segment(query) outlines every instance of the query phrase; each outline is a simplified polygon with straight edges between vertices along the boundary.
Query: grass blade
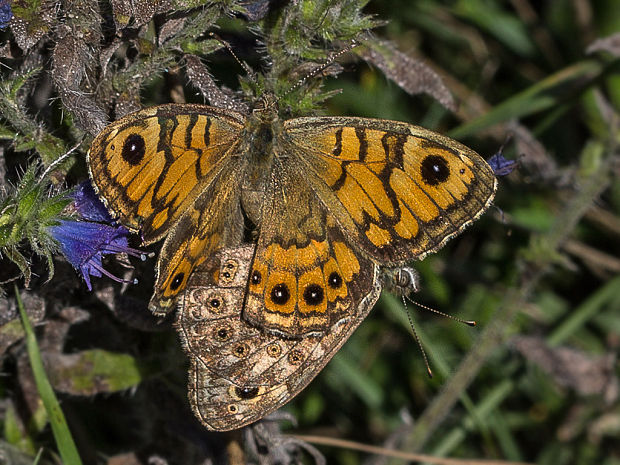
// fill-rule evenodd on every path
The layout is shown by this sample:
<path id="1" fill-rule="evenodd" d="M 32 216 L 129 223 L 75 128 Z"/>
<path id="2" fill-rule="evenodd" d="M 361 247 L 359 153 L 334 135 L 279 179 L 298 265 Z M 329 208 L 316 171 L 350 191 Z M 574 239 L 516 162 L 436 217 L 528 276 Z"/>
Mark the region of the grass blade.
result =
<path id="1" fill-rule="evenodd" d="M 55 440 L 64 465 L 81 465 L 82 463 L 65 418 L 54 392 L 45 372 L 34 332 L 26 313 L 17 288 L 15 288 L 15 294 L 17 303 L 24 328 L 28 355 L 33 372 L 37 389 L 49 418 Z"/>

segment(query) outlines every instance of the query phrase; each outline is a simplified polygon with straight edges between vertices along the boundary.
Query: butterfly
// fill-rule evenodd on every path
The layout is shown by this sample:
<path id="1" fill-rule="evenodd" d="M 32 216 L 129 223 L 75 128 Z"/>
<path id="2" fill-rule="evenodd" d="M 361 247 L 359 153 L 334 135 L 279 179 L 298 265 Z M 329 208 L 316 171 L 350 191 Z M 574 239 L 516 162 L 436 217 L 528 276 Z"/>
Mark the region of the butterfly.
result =
<path id="1" fill-rule="evenodd" d="M 203 408 L 223 421 L 202 420 L 209 429 L 230 429 L 246 424 L 287 401 L 310 380 L 357 326 L 377 298 L 383 270 L 395 270 L 436 251 L 475 220 L 491 205 L 498 184 L 492 168 L 476 152 L 443 135 L 404 122 L 352 117 L 303 117 L 281 120 L 275 98 L 267 93 L 249 114 L 204 105 L 171 103 L 138 111 L 110 124 L 94 139 L 87 158 L 91 179 L 102 200 L 124 226 L 140 234 L 145 245 L 165 238 L 156 267 L 156 284 L 149 306 L 157 314 L 168 314 L 182 295 L 179 328 L 190 328 L 185 318 L 196 305 L 206 307 L 210 304 L 193 295 L 205 285 L 228 297 L 226 320 L 242 333 L 241 339 L 258 341 L 250 347 L 250 354 L 277 341 L 284 352 L 302 344 L 305 375 L 303 382 L 295 381 L 296 371 L 284 370 L 270 386 L 289 386 L 284 393 L 259 396 L 260 387 L 249 378 L 250 362 L 235 364 L 229 353 L 238 339 L 226 339 L 215 353 L 199 349 L 198 339 L 182 336 L 190 353 L 195 381 L 190 383 L 195 412 Z M 236 252 L 237 283 L 229 290 L 220 280 L 233 270 L 221 270 L 212 264 L 223 250 Z M 255 413 L 224 414 L 219 405 L 220 397 L 241 411 L 239 399 Z M 277 362 L 261 354 L 254 362 L 268 373 L 277 369 Z M 256 232 L 249 249 L 241 251 L 247 227 Z M 211 270 L 211 279 L 202 278 L 204 269 Z M 216 347 L 206 340 L 213 335 L 202 337 L 206 347 Z M 215 395 L 207 386 L 222 386 Z M 256 395 L 241 395 L 244 388 Z"/>

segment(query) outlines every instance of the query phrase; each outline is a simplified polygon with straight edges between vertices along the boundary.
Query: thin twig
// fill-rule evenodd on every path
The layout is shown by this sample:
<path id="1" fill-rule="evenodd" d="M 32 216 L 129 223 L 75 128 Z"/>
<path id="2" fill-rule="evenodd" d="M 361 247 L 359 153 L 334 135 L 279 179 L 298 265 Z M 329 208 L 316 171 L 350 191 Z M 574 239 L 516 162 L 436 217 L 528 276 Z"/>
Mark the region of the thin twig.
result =
<path id="1" fill-rule="evenodd" d="M 423 462 L 440 465 L 533 465 L 528 462 L 519 462 L 496 460 L 474 459 L 459 459 L 439 457 L 421 454 L 399 451 L 342 439 L 310 435 L 292 435 L 298 439 L 310 443 L 338 447 L 391 457 L 403 459 L 414 462 Z"/>

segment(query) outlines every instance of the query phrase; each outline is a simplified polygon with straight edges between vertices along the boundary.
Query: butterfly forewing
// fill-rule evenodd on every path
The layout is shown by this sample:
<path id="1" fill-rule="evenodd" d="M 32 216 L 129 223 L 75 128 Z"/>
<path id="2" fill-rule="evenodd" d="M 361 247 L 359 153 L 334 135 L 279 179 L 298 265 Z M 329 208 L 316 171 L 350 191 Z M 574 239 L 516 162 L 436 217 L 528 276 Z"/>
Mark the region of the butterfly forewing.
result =
<path id="1" fill-rule="evenodd" d="M 327 117 L 323 118 L 298 118 L 285 122 L 285 133 L 306 171 L 313 174 L 305 177 L 323 203 L 329 206 L 348 236 L 354 238 L 353 243 L 380 263 L 392 266 L 402 265 L 413 259 L 420 259 L 435 251 L 479 217 L 490 205 L 496 191 L 496 179 L 490 167 L 480 156 L 460 143 L 422 128 L 394 121 L 354 118 Z"/>
<path id="2" fill-rule="evenodd" d="M 178 295 L 183 292 L 192 273 L 201 263 L 213 255 L 216 250 L 231 245 L 237 245 L 241 242 L 243 231 L 243 218 L 240 205 L 240 184 L 230 180 L 239 179 L 245 165 L 245 160 L 231 157 L 221 162 L 212 181 L 188 208 L 171 229 L 162 247 L 156 269 L 156 280 L 154 292 L 148 307 L 156 314 L 164 314 L 174 309 L 174 304 Z"/>
<path id="3" fill-rule="evenodd" d="M 146 109 L 129 115 L 107 126 L 94 140 L 88 155 L 88 164 L 94 186 L 110 210 L 117 216 L 122 224 L 132 230 L 139 231 L 145 243 L 153 242 L 164 236 L 212 181 L 218 166 L 231 152 L 243 127 L 244 117 L 236 113 L 202 105 L 172 104 Z"/>

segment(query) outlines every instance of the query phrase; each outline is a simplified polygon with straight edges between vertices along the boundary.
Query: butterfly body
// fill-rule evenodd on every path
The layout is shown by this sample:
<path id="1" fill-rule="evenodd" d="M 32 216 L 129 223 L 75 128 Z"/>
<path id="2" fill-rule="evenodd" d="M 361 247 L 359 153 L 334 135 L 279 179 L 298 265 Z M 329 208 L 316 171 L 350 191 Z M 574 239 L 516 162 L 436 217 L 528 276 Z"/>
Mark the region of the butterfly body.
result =
<path id="1" fill-rule="evenodd" d="M 170 312 L 181 296 L 178 324 L 191 361 L 190 400 L 199 418 L 211 429 L 231 429 L 253 421 L 291 398 L 312 379 L 373 307 L 382 286 L 382 270 L 398 269 L 435 251 L 474 221 L 490 206 L 497 186 L 492 169 L 477 153 L 450 138 L 404 122 L 352 117 L 305 117 L 281 120 L 273 98 L 267 96 L 250 115 L 203 105 L 169 104 L 142 110 L 109 124 L 94 140 L 87 158 L 92 181 L 108 207 L 126 227 L 138 231 L 147 244 L 166 237 L 156 267 L 157 277 L 150 308 L 157 314 Z M 215 292 L 224 304 L 225 313 L 212 312 L 204 295 Z M 249 221 L 255 230 L 255 241 L 243 246 L 244 226 Z M 263 352 L 275 344 L 293 357 L 271 357 Z M 239 335 L 219 339 L 213 328 L 221 323 L 226 325 L 225 335 Z M 202 315 L 208 322 L 194 323 L 192 314 Z M 230 259 L 230 270 L 220 265 Z"/>
<path id="2" fill-rule="evenodd" d="M 277 106 L 270 101 L 265 101 L 248 116 L 245 126 L 239 137 L 239 145 L 234 149 L 237 157 L 244 159 L 245 164 L 240 176 L 241 187 L 241 204 L 244 212 L 255 226 L 260 227 L 262 206 L 265 200 L 265 194 L 268 190 L 270 178 L 274 165 L 274 160 L 286 158 L 287 154 L 279 153 L 278 148 L 282 146 L 282 128 L 277 115 Z"/>

